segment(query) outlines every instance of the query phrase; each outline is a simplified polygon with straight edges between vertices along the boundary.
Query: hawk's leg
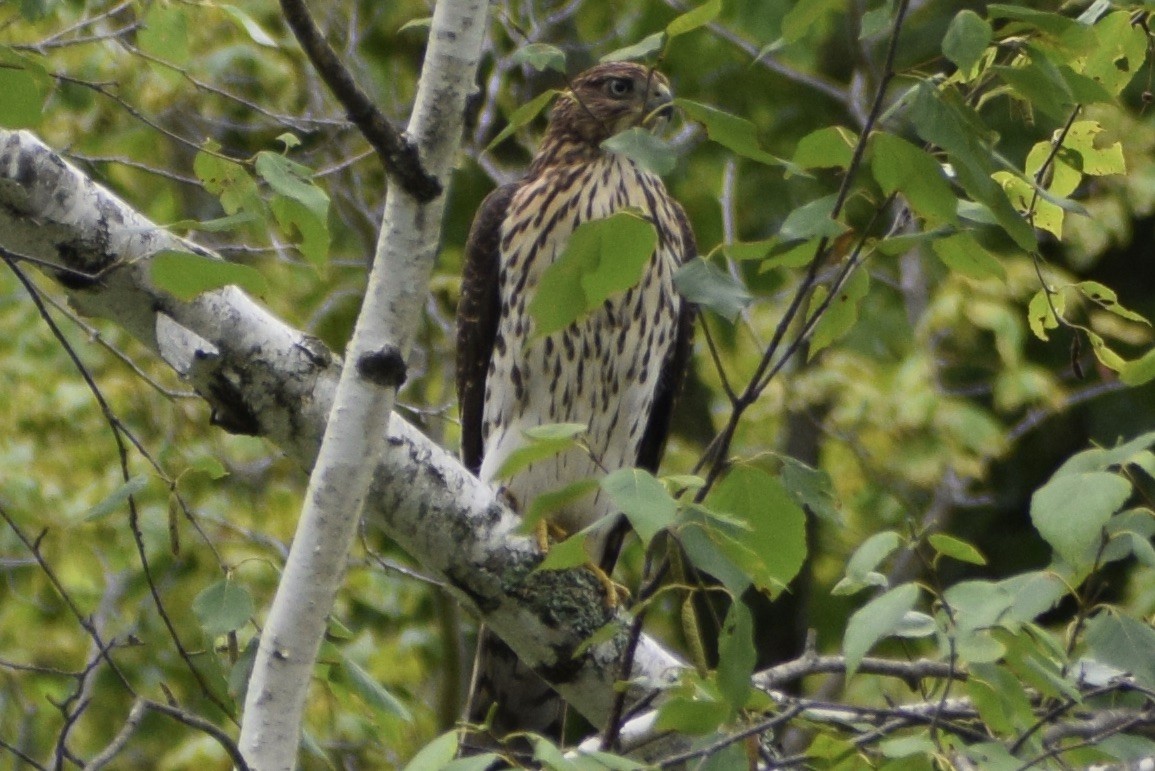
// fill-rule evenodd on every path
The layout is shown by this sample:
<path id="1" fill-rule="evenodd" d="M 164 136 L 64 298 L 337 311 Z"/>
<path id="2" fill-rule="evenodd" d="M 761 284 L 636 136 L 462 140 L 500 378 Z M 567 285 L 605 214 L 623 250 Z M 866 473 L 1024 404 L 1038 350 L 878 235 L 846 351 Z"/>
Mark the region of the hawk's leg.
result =
<path id="1" fill-rule="evenodd" d="M 630 596 L 628 589 L 623 585 L 616 583 L 609 574 L 593 561 L 587 561 L 584 566 L 592 572 L 604 589 L 604 600 L 607 607 L 612 608 L 618 607 L 622 595 Z M 568 535 L 565 530 L 553 523 L 543 519 L 538 521 L 534 528 L 535 539 L 543 554 L 548 554 L 552 541 L 564 540 Z"/>

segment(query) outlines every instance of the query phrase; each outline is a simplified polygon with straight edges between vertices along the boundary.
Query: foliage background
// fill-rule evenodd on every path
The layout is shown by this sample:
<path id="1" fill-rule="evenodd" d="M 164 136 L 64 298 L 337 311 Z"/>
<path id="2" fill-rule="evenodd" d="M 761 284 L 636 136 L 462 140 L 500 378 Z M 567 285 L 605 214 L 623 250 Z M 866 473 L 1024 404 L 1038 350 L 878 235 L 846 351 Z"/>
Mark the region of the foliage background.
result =
<path id="1" fill-rule="evenodd" d="M 1092 441 L 1109 446 L 1155 426 L 1150 387 L 1128 388 L 1064 327 L 1040 341 L 1029 329 L 1027 303 L 1040 287 L 1034 261 L 996 227 L 977 233 L 1006 275 L 986 277 L 945 265 L 929 243 L 869 256 L 861 300 L 848 303 L 847 329 L 776 379 L 745 415 L 731 449 L 736 456 L 775 473 L 788 454 L 828 474 L 834 505 L 811 520 L 809 565 L 787 598 L 771 608 L 755 599 L 761 664 L 796 651 L 799 630 L 815 627 L 819 649 L 837 651 L 858 597 L 830 595 L 855 548 L 876 531 L 920 533 L 930 525 L 971 541 L 987 559 L 984 566 L 943 560 L 930 575 L 911 551 L 896 555 L 890 580 L 929 575 L 942 587 L 964 578 L 998 579 L 1049 565 L 1052 550 L 1030 523 L 1029 497 L 1063 461 Z M 0 91 L 29 97 L 0 101 L 0 126 L 30 128 L 159 224 L 207 221 L 229 214 L 198 179 L 194 159 L 208 138 L 234 159 L 285 150 L 282 134 L 293 133 L 288 156 L 316 171 L 315 183 L 329 195 L 326 256 L 300 250 L 301 231 L 277 226 L 271 213 L 222 232 L 197 230 L 195 239 L 259 270 L 268 285 L 262 297 L 275 314 L 340 349 L 350 330 L 378 225 L 385 180 L 365 141 L 345 122 L 269 3 L 24 2 L 0 4 Z M 225 701 L 235 703 L 253 623 L 214 636 L 205 631 L 251 596 L 256 622 L 271 599 L 306 479 L 269 444 L 210 428 L 207 411 L 170 373 L 114 328 L 65 324 L 66 333 L 118 416 L 138 436 L 167 478 L 139 457 L 141 526 L 157 588 L 191 659 Z M 30 537 L 80 610 L 123 645 L 115 656 L 138 687 L 230 726 L 189 673 L 149 595 L 123 506 L 99 506 L 121 487 L 112 437 L 88 390 L 13 276 L 1 273 L 0 505 Z M 453 721 L 469 666 L 471 624 L 380 535 L 368 532 L 352 568 L 310 705 L 308 767 L 397 766 Z M 763 148 L 781 158 L 794 158 L 802 138 L 831 125 L 859 132 L 882 71 L 894 3 L 726 1 L 715 24 L 675 39 L 661 65 L 680 95 L 752 120 Z M 512 55 L 530 41 L 563 47 L 573 72 L 662 28 L 681 11 L 672 2 L 510 1 L 494 5 L 490 44 L 453 190 L 418 352 L 401 397 L 406 414 L 447 446 L 457 443 L 452 377 L 452 323 L 463 245 L 475 207 L 496 182 L 514 178 L 529 159 L 541 117 L 491 152 L 482 152 L 515 108 L 559 80 L 516 63 Z M 67 731 L 67 753 L 89 758 L 121 727 L 132 701 L 106 670 L 76 678 L 93 656 L 92 643 L 12 528 L 0 528 L 0 739 L 39 759 L 51 756 L 79 699 L 91 701 Z M 1067 213 L 1061 234 L 1040 240 L 1048 281 L 1095 280 L 1115 289 L 1123 305 L 1148 317 L 1155 311 L 1155 271 L 1150 252 L 1155 221 L 1155 126 L 1148 108 L 1151 73 L 1146 62 L 1116 100 L 1089 106 L 1080 118 L 1102 124 L 1101 147 L 1121 140 L 1127 173 L 1085 177 L 1073 195 L 1090 216 Z M 810 177 L 737 157 L 687 122 L 672 140 L 681 157 L 667 184 L 688 212 L 704 252 L 721 243 L 772 238 L 800 208 L 838 190 L 839 169 L 814 168 Z M 420 64 L 427 3 L 402 0 L 315 7 L 342 56 L 390 117 L 405 120 Z M 746 381 L 802 272 L 719 260 L 755 298 L 737 323 L 707 318 L 730 379 Z M 1025 90 L 996 79 L 981 90 L 981 115 L 1008 164 L 1021 170 L 1034 143 L 1048 140 L 1064 121 Z M 688 473 L 730 413 L 722 382 L 699 334 L 696 364 L 663 469 Z M 900 36 L 892 96 L 953 71 L 940 52 L 943 35 L 960 8 L 986 14 L 983 4 L 913 3 Z M 228 767 L 222 752 L 209 738 L 151 715 L 120 761 L 163 768 Z M 1130 558 L 1097 575 L 1081 594 L 1083 604 L 1110 600 L 1138 619 L 1155 612 L 1154 569 Z M 1150 327 L 1085 305 L 1073 314 L 1129 359 L 1150 345 Z M 867 228 L 882 196 L 877 179 L 862 173 L 842 219 L 858 233 Z M 670 596 L 649 626 L 674 646 L 684 645 L 678 600 Z M 1047 24 L 1015 30 L 1005 18 L 994 25 L 1004 63 Z M 919 143 L 904 107 L 887 114 L 880 127 Z M 1042 620 L 1060 634 L 1077 605 L 1070 599 Z M 203 592 L 221 582 L 244 591 L 208 607 Z M 850 684 L 863 698 L 877 696 L 878 684 L 862 676 Z M 642 557 L 636 545 L 623 561 L 636 580 Z M 1071 3 L 1060 12 L 1070 19 L 1098 3 Z M 170 491 L 174 483 L 188 509 L 187 518 Z M 897 233 L 931 228 L 899 222 Z M 1015 5 L 1051 12 L 1049 3 Z"/>

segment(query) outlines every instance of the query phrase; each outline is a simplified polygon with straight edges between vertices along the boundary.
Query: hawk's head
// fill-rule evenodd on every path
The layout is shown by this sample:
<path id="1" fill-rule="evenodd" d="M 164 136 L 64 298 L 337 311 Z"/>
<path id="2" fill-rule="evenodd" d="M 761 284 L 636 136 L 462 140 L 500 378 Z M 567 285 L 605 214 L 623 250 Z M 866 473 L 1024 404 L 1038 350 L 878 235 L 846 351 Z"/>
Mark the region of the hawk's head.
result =
<path id="1" fill-rule="evenodd" d="M 673 114 L 672 95 L 668 79 L 656 70 L 631 62 L 609 62 L 592 67 L 574 78 L 570 89 L 557 101 L 550 118 L 550 133 L 561 133 L 595 146 L 617 133 L 633 126 L 641 126 L 653 130 L 663 127 Z"/>

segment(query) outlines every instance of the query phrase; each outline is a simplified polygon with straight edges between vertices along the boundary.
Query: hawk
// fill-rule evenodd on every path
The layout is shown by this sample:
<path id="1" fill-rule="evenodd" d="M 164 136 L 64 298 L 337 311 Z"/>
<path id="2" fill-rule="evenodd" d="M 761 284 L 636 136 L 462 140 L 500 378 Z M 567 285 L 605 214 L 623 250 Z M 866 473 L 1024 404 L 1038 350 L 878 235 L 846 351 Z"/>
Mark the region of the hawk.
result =
<path id="1" fill-rule="evenodd" d="M 627 157 L 602 148 L 602 141 L 634 125 L 656 130 L 667 124 L 673 110 L 669 81 L 657 71 L 634 63 L 614 62 L 595 66 L 576 77 L 554 105 L 544 139 L 523 180 L 497 188 L 481 204 L 467 241 L 461 300 L 457 312 L 457 387 L 461 411 L 463 463 L 484 482 L 500 484 L 494 477 L 511 452 L 527 443 L 522 432 L 547 423 L 586 424 L 585 445 L 535 463 L 500 483 L 515 507 L 524 509 L 538 495 L 624 467 L 657 468 L 668 432 L 672 405 L 688 366 L 694 310 L 674 289 L 673 276 L 679 266 L 696 255 L 696 243 L 682 207 L 668 195 L 662 180 Z M 583 222 L 604 218 L 629 206 L 653 223 L 659 239 L 638 283 L 561 331 L 534 338 L 534 320 L 527 309 L 543 271 L 561 255 L 573 230 Z M 499 737 L 515 730 L 560 735 L 561 699 L 494 635 L 482 633 L 468 719 L 480 723 L 495 703 L 492 731 Z M 593 560 L 609 573 L 621 541 L 621 516 L 600 490 L 551 513 L 551 523 L 570 534 L 601 521 L 586 545 Z"/>

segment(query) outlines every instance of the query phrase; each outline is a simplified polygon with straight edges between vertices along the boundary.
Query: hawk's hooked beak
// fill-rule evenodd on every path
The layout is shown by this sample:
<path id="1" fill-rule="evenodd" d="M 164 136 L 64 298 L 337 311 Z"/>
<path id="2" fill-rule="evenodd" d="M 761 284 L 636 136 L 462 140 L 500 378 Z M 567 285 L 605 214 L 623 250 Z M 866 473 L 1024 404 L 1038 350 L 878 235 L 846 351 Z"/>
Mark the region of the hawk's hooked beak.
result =
<path id="1" fill-rule="evenodd" d="M 645 106 L 646 116 L 644 123 L 651 128 L 662 128 L 673 116 L 673 96 L 669 87 L 662 83 L 654 83 L 650 94 Z"/>

